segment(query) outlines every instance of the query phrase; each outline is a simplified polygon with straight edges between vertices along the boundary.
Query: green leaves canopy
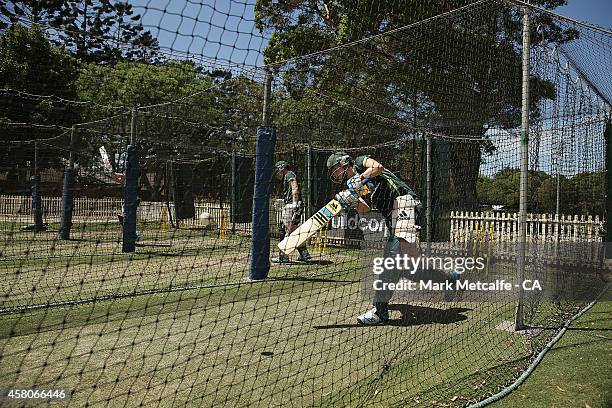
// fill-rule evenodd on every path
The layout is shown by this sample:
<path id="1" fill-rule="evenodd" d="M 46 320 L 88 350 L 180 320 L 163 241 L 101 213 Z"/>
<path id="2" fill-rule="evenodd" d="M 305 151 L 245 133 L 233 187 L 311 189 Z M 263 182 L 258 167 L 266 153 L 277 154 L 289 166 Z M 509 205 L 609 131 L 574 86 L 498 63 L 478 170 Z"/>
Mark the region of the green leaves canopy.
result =
<path id="1" fill-rule="evenodd" d="M 453 10 L 476 2 L 472 0 L 453 1 L 347 0 L 312 1 L 259 0 L 256 5 L 256 22 L 261 31 L 271 31 L 271 39 L 265 51 L 266 61 L 281 71 L 288 99 L 304 100 L 313 92 L 326 95 L 329 101 L 326 111 L 332 111 L 342 104 L 348 105 L 344 120 L 329 121 L 321 126 L 330 128 L 339 123 L 334 133 L 340 134 L 339 143 L 354 143 L 373 142 L 368 134 L 376 133 L 379 142 L 423 129 L 453 136 L 484 137 L 489 128 L 511 129 L 520 125 L 521 89 L 521 13 L 516 9 L 499 2 L 477 4 L 458 12 Z M 450 150 L 451 174 L 460 206 L 472 208 L 477 206 L 476 184 L 482 154 L 477 145 L 454 144 Z M 566 41 L 576 36 L 575 32 L 563 31 L 548 18 L 538 18 L 531 27 L 540 27 L 539 35 L 533 35 L 534 43 L 543 40 Z M 538 101 L 555 97 L 554 89 L 534 76 L 531 98 L 532 115 L 537 116 Z M 393 125 L 381 132 L 379 123 L 364 127 L 354 116 L 355 109 L 371 118 L 383 116 Z M 565 0 L 548 0 L 535 2 L 549 8 L 564 4 Z M 308 122 L 292 114 L 292 123 L 288 126 L 293 129 Z M 404 132 L 398 130 L 397 123 L 404 123 Z M 341 46 L 354 41 L 348 48 Z"/>
<path id="2" fill-rule="evenodd" d="M 80 61 L 113 64 L 125 59 L 144 61 L 155 61 L 158 42 L 138 21 L 141 17 L 134 13 L 133 7 L 128 1 L 94 0 L 73 1 L 51 0 L 34 0 L 16 1 L 10 0 L 0 8 L 0 13 L 14 24 L 20 21 L 26 24 L 33 23 L 55 28 L 54 40 L 56 44 L 61 44 L 71 51 Z M 0 29 L 8 27 L 6 23 L 0 23 Z"/>

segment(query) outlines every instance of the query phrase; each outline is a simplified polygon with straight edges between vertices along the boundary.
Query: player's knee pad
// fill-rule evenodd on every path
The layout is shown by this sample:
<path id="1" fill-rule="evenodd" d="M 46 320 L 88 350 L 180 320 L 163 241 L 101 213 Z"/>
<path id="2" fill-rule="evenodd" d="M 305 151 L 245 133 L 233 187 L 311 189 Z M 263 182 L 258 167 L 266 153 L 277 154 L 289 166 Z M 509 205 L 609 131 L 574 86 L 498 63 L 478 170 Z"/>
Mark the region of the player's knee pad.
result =
<path id="1" fill-rule="evenodd" d="M 419 241 L 419 232 L 420 228 L 416 222 L 416 208 L 421 202 L 411 195 L 407 194 L 396 198 L 394 202 L 394 206 L 392 214 L 392 234 L 410 243 L 414 243 Z"/>
<path id="2" fill-rule="evenodd" d="M 282 221 L 285 226 L 292 226 L 293 210 L 294 212 L 293 207 L 287 204 L 283 209 L 282 214 Z"/>

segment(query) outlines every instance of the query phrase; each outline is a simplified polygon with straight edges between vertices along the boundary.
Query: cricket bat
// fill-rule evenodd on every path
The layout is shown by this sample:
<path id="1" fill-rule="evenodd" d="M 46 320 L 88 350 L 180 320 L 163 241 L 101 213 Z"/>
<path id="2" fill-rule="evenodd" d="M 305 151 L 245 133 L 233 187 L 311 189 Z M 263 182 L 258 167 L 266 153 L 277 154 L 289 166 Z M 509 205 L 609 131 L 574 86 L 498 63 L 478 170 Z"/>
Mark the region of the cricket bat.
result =
<path id="1" fill-rule="evenodd" d="M 283 252 L 288 255 L 295 251 L 299 247 L 303 244 L 319 230 L 328 223 L 331 219 L 342 211 L 343 207 L 336 199 L 333 199 L 323 207 L 301 225 L 288 236 L 283 239 L 278 245 L 279 249 Z"/>
<path id="2" fill-rule="evenodd" d="M 306 242 L 333 218 L 342 212 L 343 208 L 339 201 L 334 198 L 318 211 L 278 244 L 278 248 L 284 253 L 289 255 Z M 360 195 L 365 195 L 369 193 L 368 187 L 364 185 L 364 188 Z M 365 178 L 364 184 L 368 182 L 370 178 Z"/>

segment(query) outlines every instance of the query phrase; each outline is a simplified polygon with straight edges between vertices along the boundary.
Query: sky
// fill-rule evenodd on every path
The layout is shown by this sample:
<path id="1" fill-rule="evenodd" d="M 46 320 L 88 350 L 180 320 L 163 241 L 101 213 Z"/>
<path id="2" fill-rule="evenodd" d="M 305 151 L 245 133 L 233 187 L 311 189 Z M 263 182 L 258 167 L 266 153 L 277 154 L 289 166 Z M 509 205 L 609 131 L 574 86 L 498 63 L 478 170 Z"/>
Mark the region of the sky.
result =
<path id="1" fill-rule="evenodd" d="M 263 66 L 263 56 L 261 52 L 267 42 L 268 34 L 263 35 L 254 27 L 254 7 L 256 0 L 131 0 L 137 13 L 141 15 L 143 23 L 159 41 L 162 48 L 178 51 L 200 58 L 205 55 L 211 65 L 227 61 L 239 66 Z M 569 0 L 568 5 L 559 8 L 555 11 L 562 15 L 581 20 L 607 28 L 612 28 L 612 0 Z"/>
<path id="2" fill-rule="evenodd" d="M 228 61 L 239 66 L 263 66 L 263 56 L 261 52 L 268 40 L 254 26 L 254 7 L 256 0 L 132 0 L 136 13 L 141 15 L 141 22 L 158 40 L 162 48 L 178 51 L 197 57 L 205 57 L 211 64 Z"/>
<path id="3" fill-rule="evenodd" d="M 612 0 L 569 0 L 567 5 L 558 8 L 554 11 L 562 15 L 584 21 L 589 23 L 598 25 L 604 28 L 612 29 Z"/>

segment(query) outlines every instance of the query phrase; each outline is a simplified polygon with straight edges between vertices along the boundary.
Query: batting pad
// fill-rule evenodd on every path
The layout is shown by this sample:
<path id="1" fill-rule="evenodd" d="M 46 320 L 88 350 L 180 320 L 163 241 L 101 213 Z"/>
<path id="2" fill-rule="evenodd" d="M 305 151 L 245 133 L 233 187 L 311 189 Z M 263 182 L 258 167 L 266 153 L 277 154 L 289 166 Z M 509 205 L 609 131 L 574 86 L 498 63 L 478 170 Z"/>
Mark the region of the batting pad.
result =
<path id="1" fill-rule="evenodd" d="M 419 231 L 420 227 L 416 225 L 415 214 L 415 208 L 421 202 L 408 194 L 397 197 L 394 201 L 394 205 L 392 215 L 392 233 L 399 238 L 406 240 L 408 242 L 413 243 L 418 242 L 419 236 Z"/>

